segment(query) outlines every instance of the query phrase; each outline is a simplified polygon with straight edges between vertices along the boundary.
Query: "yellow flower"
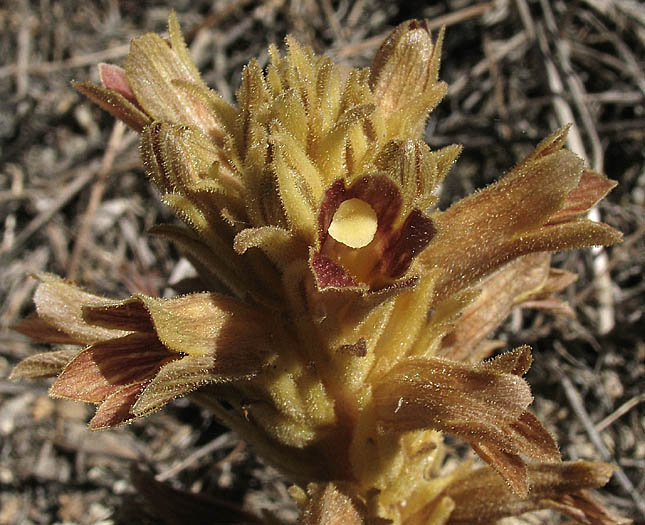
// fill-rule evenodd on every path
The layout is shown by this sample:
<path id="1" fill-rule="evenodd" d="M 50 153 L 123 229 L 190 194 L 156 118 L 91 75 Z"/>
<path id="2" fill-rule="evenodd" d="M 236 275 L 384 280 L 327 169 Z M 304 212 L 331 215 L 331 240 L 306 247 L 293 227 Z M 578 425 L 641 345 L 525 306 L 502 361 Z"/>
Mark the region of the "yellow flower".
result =
<path id="1" fill-rule="evenodd" d="M 605 512 L 579 490 L 605 484 L 612 468 L 598 463 L 562 463 L 554 440 L 528 409 L 533 397 L 523 377 L 533 360 L 526 346 L 484 362 L 493 349 L 483 339 L 500 324 L 515 303 L 545 299 L 571 282 L 568 274 L 548 269 L 550 251 L 619 242 L 619 232 L 581 217 L 615 185 L 610 180 L 585 169 L 581 160 L 563 147 L 567 129 L 556 132 L 498 182 L 442 212 L 434 209 L 436 188 L 461 152 L 457 145 L 433 151 L 420 139 L 429 113 L 447 92 L 438 78 L 442 33 L 434 41 L 425 22 L 408 21 L 395 29 L 380 48 L 370 69 L 351 71 L 345 80 L 333 62 L 288 38 L 285 57 L 273 46 L 265 71 L 254 60 L 244 69 L 235 107 L 205 86 L 188 54 L 175 16 L 171 13 L 169 42 L 149 33 L 134 40 L 124 68 L 101 65 L 102 87 L 83 82 L 75 87 L 140 133 L 144 169 L 185 226 L 159 225 L 153 232 L 173 240 L 198 269 L 206 291 L 167 300 L 137 295 L 121 302 L 93 296 L 53 276 L 43 274 L 35 298 L 37 314 L 17 327 L 35 339 L 85 347 L 36 355 L 16 367 L 14 377 L 57 376 L 50 394 L 99 404 L 92 428 L 110 427 L 150 413 L 174 398 L 188 393 L 255 446 L 258 452 L 307 490 L 293 489 L 307 523 L 320 523 L 325 512 L 353 523 L 382 518 L 397 524 L 474 522 L 550 506 L 584 517 L 586 512 Z M 473 471 L 468 463 L 447 475 L 442 472 L 442 431 L 466 439 L 488 467 Z"/>

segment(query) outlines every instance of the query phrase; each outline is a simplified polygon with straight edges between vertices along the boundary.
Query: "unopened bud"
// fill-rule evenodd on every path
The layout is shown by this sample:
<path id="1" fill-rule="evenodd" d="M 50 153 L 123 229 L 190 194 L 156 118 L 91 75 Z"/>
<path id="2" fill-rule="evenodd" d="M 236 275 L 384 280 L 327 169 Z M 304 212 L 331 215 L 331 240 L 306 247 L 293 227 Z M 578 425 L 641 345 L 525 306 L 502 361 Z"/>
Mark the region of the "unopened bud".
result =
<path id="1" fill-rule="evenodd" d="M 404 23 L 395 28 L 386 39 L 376 54 L 371 68 L 370 85 L 382 110 L 388 116 L 416 98 L 426 93 L 437 81 L 438 74 L 440 43 L 436 46 L 433 41 L 426 21 L 420 21 L 413 20 Z"/>

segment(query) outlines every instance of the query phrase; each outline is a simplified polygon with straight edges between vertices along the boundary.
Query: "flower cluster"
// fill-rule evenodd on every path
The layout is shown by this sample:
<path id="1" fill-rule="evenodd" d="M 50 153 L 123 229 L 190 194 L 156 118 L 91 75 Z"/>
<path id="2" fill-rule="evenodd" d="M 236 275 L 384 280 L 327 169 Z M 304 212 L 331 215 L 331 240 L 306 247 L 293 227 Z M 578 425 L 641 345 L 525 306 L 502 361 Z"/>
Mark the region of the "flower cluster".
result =
<path id="1" fill-rule="evenodd" d="M 166 299 L 135 295 L 119 302 L 93 295 L 53 275 L 41 275 L 35 297 L 36 313 L 16 327 L 34 339 L 68 346 L 26 359 L 12 372 L 14 377 L 55 377 L 51 395 L 98 404 L 91 429 L 112 427 L 149 414 L 175 398 L 186 394 L 212 411 L 297 484 L 291 492 L 302 507 L 302 522 L 428 524 L 485 522 L 539 508 L 553 507 L 584 523 L 617 523 L 584 489 L 605 485 L 612 466 L 588 462 L 562 463 L 555 441 L 529 409 L 533 396 L 523 376 L 533 361 L 529 347 L 521 347 L 489 360 L 493 348 L 486 338 L 516 305 L 529 301 L 559 311 L 566 307 L 551 296 L 571 282 L 571 274 L 549 268 L 551 251 L 617 243 L 621 235 L 606 225 L 589 221 L 583 216 L 615 183 L 585 168 L 578 156 L 563 148 L 567 130 L 560 129 L 496 183 L 442 211 L 435 209 L 436 189 L 462 150 L 457 144 L 434 151 L 421 139 L 428 115 L 448 91 L 438 79 L 442 33 L 433 39 L 425 22 L 410 21 L 399 26 L 386 38 L 369 69 L 353 69 L 345 77 L 333 62 L 288 38 L 286 56 L 271 46 L 265 70 L 254 60 L 244 69 L 235 107 L 206 87 L 188 53 L 175 16 L 170 16 L 168 41 L 152 33 L 134 39 L 125 66 L 100 65 L 101 86 L 81 82 L 74 87 L 141 134 L 141 155 L 146 172 L 184 225 L 159 225 L 152 232 L 174 241 L 199 272 L 202 292 Z M 486 466 L 473 470 L 470 462 L 444 473 L 442 433 L 451 433 L 467 441 Z"/>

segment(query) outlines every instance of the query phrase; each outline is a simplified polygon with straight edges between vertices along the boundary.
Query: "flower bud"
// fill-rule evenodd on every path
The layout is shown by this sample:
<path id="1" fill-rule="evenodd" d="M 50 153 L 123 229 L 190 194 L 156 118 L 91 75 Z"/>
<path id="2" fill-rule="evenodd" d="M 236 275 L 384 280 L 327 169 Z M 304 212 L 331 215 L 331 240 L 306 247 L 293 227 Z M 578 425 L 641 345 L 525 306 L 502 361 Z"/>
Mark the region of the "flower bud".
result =
<path id="1" fill-rule="evenodd" d="M 386 39 L 374 57 L 369 82 L 382 110 L 387 116 L 406 106 L 417 98 L 426 94 L 438 84 L 439 55 L 443 33 L 440 33 L 438 40 L 434 44 L 426 21 L 411 20 L 399 25 Z"/>

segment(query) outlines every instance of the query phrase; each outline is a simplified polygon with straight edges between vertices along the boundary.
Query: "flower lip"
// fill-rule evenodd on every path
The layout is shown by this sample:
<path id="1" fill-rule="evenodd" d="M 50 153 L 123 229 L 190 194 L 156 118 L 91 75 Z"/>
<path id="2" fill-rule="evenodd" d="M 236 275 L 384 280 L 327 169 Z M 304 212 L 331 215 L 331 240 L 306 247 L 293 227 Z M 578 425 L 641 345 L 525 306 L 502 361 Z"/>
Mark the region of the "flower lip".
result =
<path id="1" fill-rule="evenodd" d="M 311 264 L 320 288 L 341 288 L 354 287 L 367 288 L 373 291 L 387 287 L 407 271 L 414 257 L 424 249 L 435 234 L 434 222 L 417 209 L 413 209 L 407 216 L 402 213 L 403 197 L 399 186 L 387 176 L 379 174 L 362 176 L 347 187 L 343 179 L 335 181 L 326 191 L 318 216 L 318 246 L 311 259 Z"/>

